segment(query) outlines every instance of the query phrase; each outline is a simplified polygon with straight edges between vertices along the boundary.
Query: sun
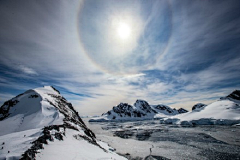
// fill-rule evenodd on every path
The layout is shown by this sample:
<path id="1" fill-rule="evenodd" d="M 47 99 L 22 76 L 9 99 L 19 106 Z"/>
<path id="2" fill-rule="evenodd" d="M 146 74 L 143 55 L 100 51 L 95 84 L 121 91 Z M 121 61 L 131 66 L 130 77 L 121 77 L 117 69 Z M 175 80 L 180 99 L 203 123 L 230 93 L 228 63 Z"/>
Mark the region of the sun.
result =
<path id="1" fill-rule="evenodd" d="M 129 25 L 125 23 L 120 23 L 117 28 L 117 32 L 118 36 L 122 39 L 126 39 L 130 37 L 131 33 L 131 29 Z"/>

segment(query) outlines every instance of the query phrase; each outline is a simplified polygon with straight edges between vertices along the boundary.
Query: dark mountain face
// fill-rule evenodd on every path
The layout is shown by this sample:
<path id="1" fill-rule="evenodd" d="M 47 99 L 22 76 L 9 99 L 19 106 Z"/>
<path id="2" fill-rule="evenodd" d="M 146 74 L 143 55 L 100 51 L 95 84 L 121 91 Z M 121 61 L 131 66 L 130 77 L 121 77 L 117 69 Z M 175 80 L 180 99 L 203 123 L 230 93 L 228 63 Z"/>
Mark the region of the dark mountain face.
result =
<path id="1" fill-rule="evenodd" d="M 188 112 L 186 109 L 181 108 L 179 109 L 178 110 L 179 115 L 180 114 Z"/>
<path id="2" fill-rule="evenodd" d="M 128 111 L 132 111 L 133 109 L 133 107 L 127 103 L 121 103 L 115 107 L 113 107 L 113 111 L 117 113 L 122 113 Z"/>
<path id="3" fill-rule="evenodd" d="M 122 117 L 140 117 L 145 116 L 145 114 L 133 108 L 134 107 L 126 103 L 120 103 L 120 104 L 112 108 L 114 109 L 112 111 L 108 111 L 108 112 L 104 114 L 111 115 L 113 111 L 115 113 L 119 116 Z M 117 117 L 113 118 L 115 117 L 112 118 L 114 119 Z"/>
<path id="4" fill-rule="evenodd" d="M 174 112 L 176 111 L 168 106 L 160 104 L 161 105 L 158 105 L 154 106 L 154 109 L 161 110 L 161 111 L 165 111 L 171 114 L 172 113 L 176 113 Z"/>
<path id="5" fill-rule="evenodd" d="M 156 111 L 151 108 L 151 107 L 146 101 L 142 100 L 137 100 L 134 104 L 135 107 L 140 109 L 141 110 L 146 113 L 158 113 Z"/>
<path id="6" fill-rule="evenodd" d="M 228 98 L 231 98 L 236 100 L 240 100 L 240 90 L 236 90 L 234 91 L 230 94 L 226 97 Z"/>
<path id="7" fill-rule="evenodd" d="M 10 108 L 15 106 L 19 101 L 15 99 L 16 100 L 12 99 L 10 100 L 9 100 L 5 102 L 4 103 L 1 107 L 0 110 L 0 121 L 8 117 L 10 113 L 9 112 Z"/>
<path id="8" fill-rule="evenodd" d="M 206 105 L 202 103 L 198 103 L 196 104 L 192 107 L 192 111 L 198 109 L 205 107 Z"/>

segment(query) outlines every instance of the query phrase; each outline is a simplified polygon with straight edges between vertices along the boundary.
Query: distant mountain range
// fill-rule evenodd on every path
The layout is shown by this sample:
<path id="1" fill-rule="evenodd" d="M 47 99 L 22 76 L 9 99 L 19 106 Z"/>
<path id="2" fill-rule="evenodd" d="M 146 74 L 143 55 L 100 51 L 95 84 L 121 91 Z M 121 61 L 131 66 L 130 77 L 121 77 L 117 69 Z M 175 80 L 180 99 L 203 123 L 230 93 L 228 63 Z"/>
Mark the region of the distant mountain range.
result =
<path id="1" fill-rule="evenodd" d="M 90 122 L 103 121 L 109 121 L 128 120 L 142 120 L 151 119 L 161 116 L 159 117 L 166 116 L 171 116 L 188 112 L 188 111 L 182 108 L 181 108 L 177 110 L 175 108 L 173 109 L 170 107 L 166 105 L 161 104 L 155 105 L 148 105 L 150 104 L 146 101 L 142 100 L 136 100 L 136 101 L 133 106 L 128 104 L 129 103 L 121 103 L 118 105 L 113 107 L 113 109 L 108 111 L 108 112 L 102 114 L 102 116 L 93 118 L 89 120 Z"/>
<path id="2" fill-rule="evenodd" d="M 60 92 L 53 87 L 45 86 L 46 87 L 29 90 L 5 102 L 0 109 L 0 143 L 1 147 L 0 152 L 0 159 L 23 159 L 21 160 L 30 159 L 83 159 L 87 157 L 86 159 L 126 159 L 111 151 L 114 151 L 106 144 L 97 140 L 94 133 L 86 126 L 73 106 L 65 98 L 60 95 Z"/>
<path id="3" fill-rule="evenodd" d="M 170 107 L 166 105 L 161 104 L 157 105 L 149 105 L 147 101 L 141 100 L 137 100 L 133 106 L 126 103 L 121 103 L 118 105 L 113 107 L 113 109 L 105 113 L 98 117 L 95 117 L 89 120 L 89 122 L 113 121 L 125 121 L 155 119 L 162 119 L 161 123 L 172 123 L 170 124 L 177 123 L 175 124 L 187 123 L 181 121 L 187 121 L 203 119 L 209 119 L 203 124 L 211 124 L 218 123 L 227 124 L 227 119 L 229 124 L 233 124 L 238 123 L 238 120 L 240 120 L 240 109 L 239 105 L 240 99 L 240 91 L 237 90 L 232 92 L 232 93 L 225 97 L 220 98 L 220 100 L 209 105 L 206 105 L 202 103 L 198 103 L 193 106 L 192 111 L 188 112 L 188 111 L 182 108 L 177 110 Z M 218 122 L 219 119 L 224 119 L 226 122 Z M 199 122 L 200 124 L 204 122 Z"/>

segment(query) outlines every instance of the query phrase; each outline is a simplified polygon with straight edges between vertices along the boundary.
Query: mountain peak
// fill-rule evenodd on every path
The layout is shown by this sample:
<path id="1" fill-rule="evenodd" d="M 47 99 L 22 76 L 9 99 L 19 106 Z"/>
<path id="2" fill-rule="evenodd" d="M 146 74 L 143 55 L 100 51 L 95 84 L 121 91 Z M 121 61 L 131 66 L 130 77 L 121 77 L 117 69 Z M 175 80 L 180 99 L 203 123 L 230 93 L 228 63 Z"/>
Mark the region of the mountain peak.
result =
<path id="1" fill-rule="evenodd" d="M 147 113 L 151 113 L 153 111 L 151 107 L 150 106 L 147 101 L 138 99 L 137 101 L 136 99 L 136 103 L 135 101 L 134 106 L 135 108 Z"/>
<path id="2" fill-rule="evenodd" d="M 38 92 L 45 93 L 60 94 L 60 91 L 55 88 L 56 87 L 50 86 L 44 86 L 42 87 L 41 87 L 33 89 L 34 90 Z"/>
<path id="3" fill-rule="evenodd" d="M 240 100 L 240 90 L 236 90 L 234 91 L 230 94 L 226 97 L 228 98 L 231 98 L 236 100 Z"/>
<path id="4" fill-rule="evenodd" d="M 177 110 L 178 112 L 178 113 L 182 114 L 183 113 L 187 113 L 189 111 L 185 110 L 187 109 L 181 108 Z"/>

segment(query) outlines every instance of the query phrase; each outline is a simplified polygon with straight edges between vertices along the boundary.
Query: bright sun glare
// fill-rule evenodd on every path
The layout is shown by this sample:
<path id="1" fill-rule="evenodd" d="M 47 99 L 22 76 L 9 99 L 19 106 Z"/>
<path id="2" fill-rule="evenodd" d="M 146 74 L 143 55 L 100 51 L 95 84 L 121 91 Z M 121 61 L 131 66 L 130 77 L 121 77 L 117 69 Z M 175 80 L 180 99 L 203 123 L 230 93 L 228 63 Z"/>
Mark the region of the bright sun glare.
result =
<path id="1" fill-rule="evenodd" d="M 120 23 L 117 29 L 118 36 L 122 39 L 127 39 L 130 35 L 131 33 L 131 29 L 129 25 L 125 23 Z"/>

